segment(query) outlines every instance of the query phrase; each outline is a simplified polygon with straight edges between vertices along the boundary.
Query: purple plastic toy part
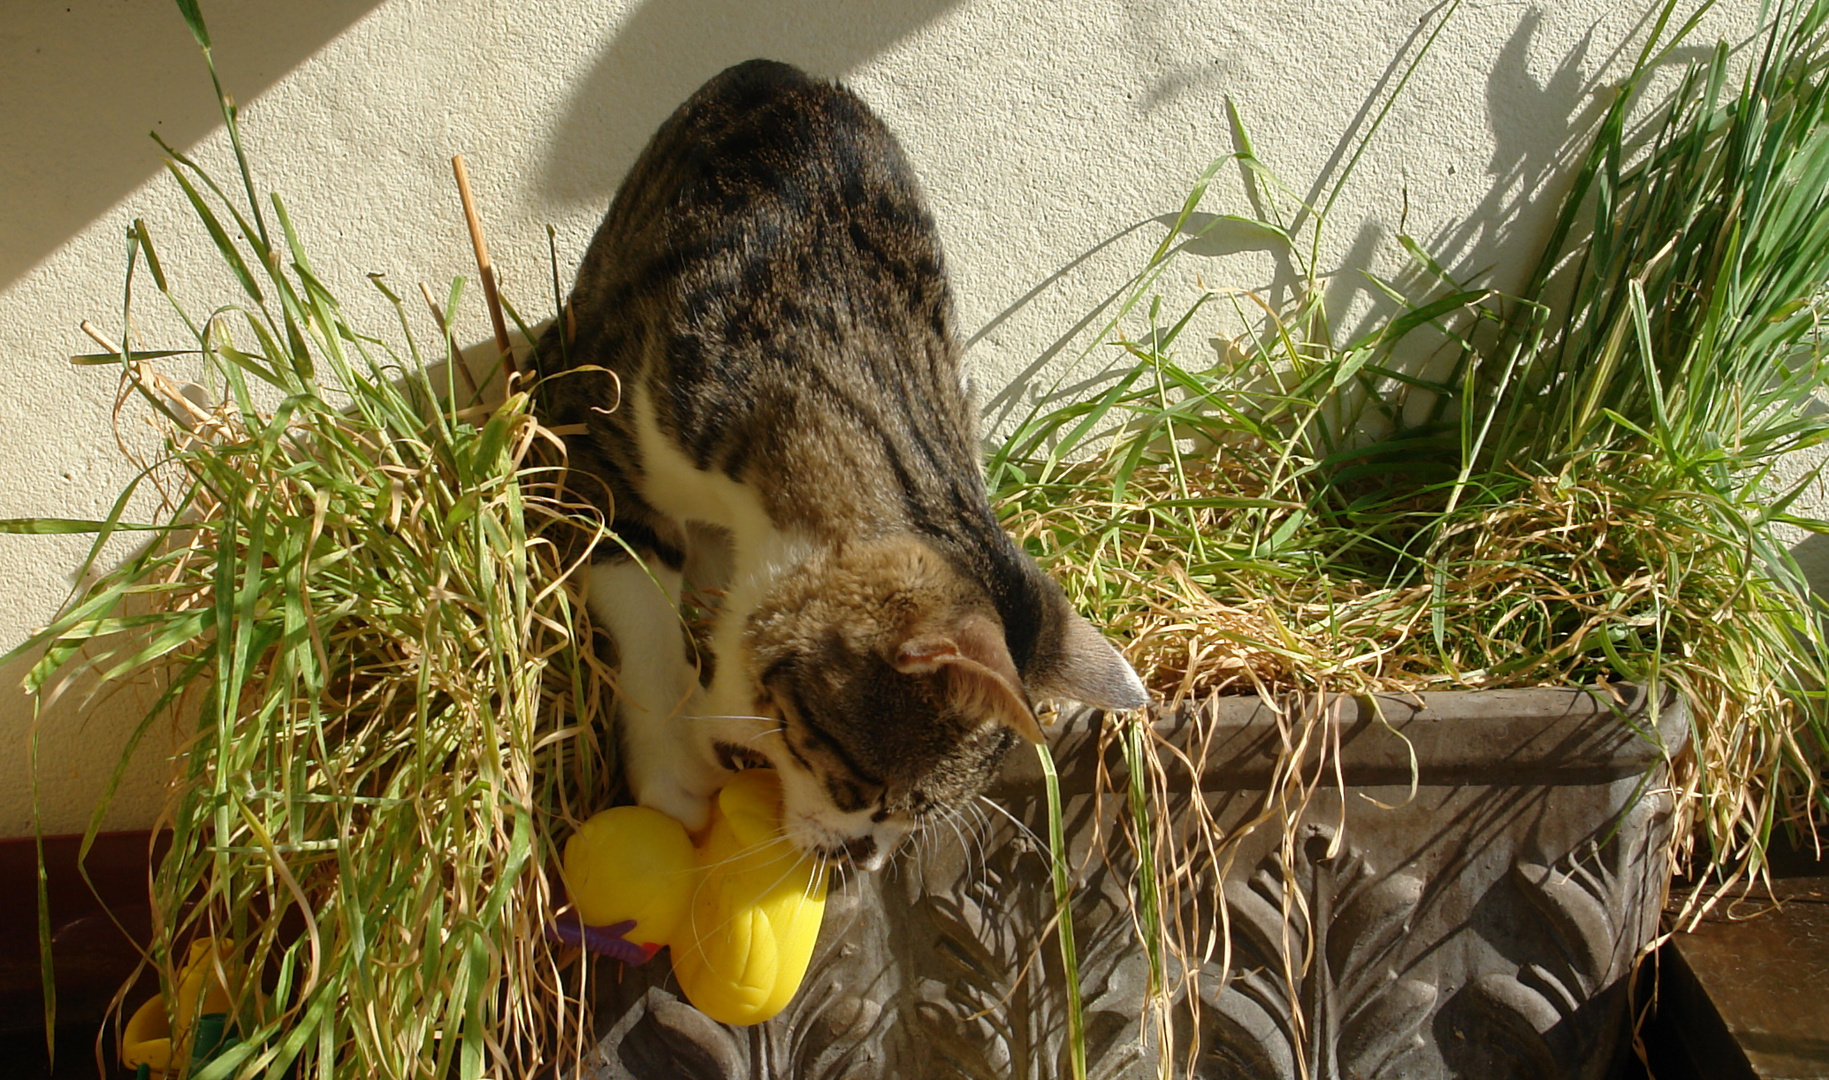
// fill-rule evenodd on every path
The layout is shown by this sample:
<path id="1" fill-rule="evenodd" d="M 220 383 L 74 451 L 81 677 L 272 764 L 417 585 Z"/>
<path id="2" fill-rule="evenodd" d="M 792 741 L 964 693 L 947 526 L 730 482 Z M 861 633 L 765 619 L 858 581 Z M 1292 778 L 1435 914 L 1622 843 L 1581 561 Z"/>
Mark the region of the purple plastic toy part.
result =
<path id="1" fill-rule="evenodd" d="M 626 934 L 636 926 L 635 920 L 626 920 L 604 926 L 584 926 L 574 913 L 548 924 L 547 933 L 563 943 L 581 946 L 587 951 L 597 955 L 607 956 L 632 965 L 643 964 L 659 951 L 660 946 L 656 944 L 641 944 L 627 940 Z"/>

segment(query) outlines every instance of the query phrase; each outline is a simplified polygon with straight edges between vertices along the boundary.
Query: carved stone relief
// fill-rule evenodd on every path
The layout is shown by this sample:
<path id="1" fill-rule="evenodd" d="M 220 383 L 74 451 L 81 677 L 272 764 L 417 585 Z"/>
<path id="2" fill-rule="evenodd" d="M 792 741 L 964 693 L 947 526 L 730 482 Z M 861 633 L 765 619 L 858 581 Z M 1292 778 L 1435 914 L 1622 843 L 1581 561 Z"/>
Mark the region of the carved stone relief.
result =
<path id="1" fill-rule="evenodd" d="M 1157 1078 L 1161 1058 L 1173 1077 L 1340 1080 L 1606 1076 L 1622 1046 L 1625 976 L 1661 902 L 1668 812 L 1661 770 L 1688 733 L 1681 705 L 1664 700 L 1653 726 L 1645 700 L 1610 707 L 1581 692 L 1547 690 L 1336 701 L 1327 718 L 1344 787 L 1323 782 L 1285 844 L 1276 818 L 1257 828 L 1282 736 L 1270 712 L 1253 699 L 1221 699 L 1156 724 L 1165 740 L 1202 740 L 1199 775 L 1171 776 L 1188 798 L 1200 797 L 1233 840 L 1187 864 L 1173 914 L 1202 938 L 1191 955 L 1164 958 L 1167 1010 L 1147 1009 L 1152 963 L 1137 934 L 1131 888 L 1134 866 L 1119 798 L 1095 794 L 1101 750 L 1096 715 L 1072 718 L 1056 744 L 1075 880 L 1073 905 L 1090 1077 Z M 724 1028 L 682 1003 L 662 958 L 635 970 L 605 960 L 597 973 L 599 1045 L 584 1075 L 605 1080 L 709 1078 L 1053 1080 L 1068 1073 L 1065 977 L 1050 927 L 1054 916 L 1039 774 L 1028 759 L 1012 760 L 982 820 L 929 837 L 884 871 L 835 886 L 816 955 L 800 995 L 784 1014 L 755 1028 Z M 1108 747 L 1102 766 L 1122 782 L 1122 760 Z"/>

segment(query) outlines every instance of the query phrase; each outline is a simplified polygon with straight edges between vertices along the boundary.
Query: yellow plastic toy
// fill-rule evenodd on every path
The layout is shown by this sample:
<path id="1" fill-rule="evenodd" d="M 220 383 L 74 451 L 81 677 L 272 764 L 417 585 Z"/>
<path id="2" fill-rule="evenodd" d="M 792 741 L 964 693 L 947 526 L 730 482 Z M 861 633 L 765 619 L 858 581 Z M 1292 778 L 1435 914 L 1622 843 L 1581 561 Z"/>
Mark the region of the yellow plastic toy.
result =
<path id="1" fill-rule="evenodd" d="M 212 959 L 209 939 L 193 940 L 175 990 L 175 1006 L 168 1015 L 164 998 L 158 995 L 143 1003 L 128 1020 L 122 1032 L 122 1064 L 129 1069 L 145 1069 L 144 1075 L 159 1077 L 175 1074 L 174 1062 L 191 1062 L 196 1057 L 206 1057 L 224 1041 L 224 1024 L 230 1004 L 229 992 L 218 971 L 229 970 L 231 979 L 240 977 L 232 965 L 233 949 L 229 943 L 222 943 Z M 175 1035 L 171 1026 L 174 1016 L 178 1027 Z"/>
<path id="2" fill-rule="evenodd" d="M 618 807 L 595 814 L 566 844 L 562 865 L 571 900 L 585 929 L 581 936 L 587 947 L 634 962 L 643 961 L 664 946 L 671 946 L 674 972 L 690 1003 L 715 1020 L 734 1025 L 759 1024 L 780 1012 L 794 996 L 805 974 L 825 908 L 826 876 L 780 833 L 780 781 L 772 770 L 752 769 L 736 774 L 719 793 L 704 840 L 695 847 L 680 822 L 646 807 Z"/>

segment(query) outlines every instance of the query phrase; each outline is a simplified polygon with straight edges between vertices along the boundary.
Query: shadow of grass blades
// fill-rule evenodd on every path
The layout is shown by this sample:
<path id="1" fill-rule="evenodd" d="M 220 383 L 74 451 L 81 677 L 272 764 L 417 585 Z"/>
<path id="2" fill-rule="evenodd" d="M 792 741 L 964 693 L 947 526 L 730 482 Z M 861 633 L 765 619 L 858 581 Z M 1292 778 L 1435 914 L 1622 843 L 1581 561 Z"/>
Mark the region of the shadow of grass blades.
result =
<path id="1" fill-rule="evenodd" d="M 1781 482 L 1779 462 L 1826 439 L 1825 283 L 1829 283 L 1829 90 L 1824 86 L 1826 2 L 1774 4 L 1762 35 L 1736 54 L 1724 44 L 1685 70 L 1668 100 L 1652 108 L 1642 88 L 1710 6 L 1658 8 L 1649 41 L 1598 128 L 1538 265 L 1517 297 L 1466 286 L 1405 237 L 1416 266 L 1407 286 L 1373 280 L 1398 309 L 1366 334 L 1338 340 L 1312 264 L 1328 208 L 1302 205 L 1262 162 L 1234 113 L 1236 151 L 1217 162 L 1242 168 L 1262 231 L 1282 237 L 1305 282 L 1285 309 L 1247 292 L 1209 289 L 1178 297 L 1164 285 L 1211 169 L 1166 239 L 1082 354 L 1121 353 L 1088 396 L 1046 398 L 992 450 L 992 478 L 1005 520 L 1093 618 L 1129 638 L 1128 654 L 1149 684 L 1173 703 L 1231 691 L 1270 695 L 1635 682 L 1669 684 L 1686 694 L 1694 716 L 1693 752 L 1677 762 L 1679 844 L 1702 840 L 1691 866 L 1723 885 L 1759 870 L 1775 828 L 1815 835 L 1829 817 L 1821 770 L 1829 757 L 1822 600 L 1812 595 L 1777 528 L 1829 529 L 1795 508 L 1818 468 Z M 1134 722 L 1114 733 L 1131 767 L 1129 834 L 1148 873 L 1136 901 L 1159 995 L 1164 942 L 1174 943 L 1174 870 L 1224 848 L 1224 837 L 1163 819 L 1168 793 L 1136 789 L 1162 773 Z M 1328 766 L 1316 756 L 1288 763 L 1285 788 L 1307 788 Z M 1184 949 L 1209 929 L 1181 926 Z"/>

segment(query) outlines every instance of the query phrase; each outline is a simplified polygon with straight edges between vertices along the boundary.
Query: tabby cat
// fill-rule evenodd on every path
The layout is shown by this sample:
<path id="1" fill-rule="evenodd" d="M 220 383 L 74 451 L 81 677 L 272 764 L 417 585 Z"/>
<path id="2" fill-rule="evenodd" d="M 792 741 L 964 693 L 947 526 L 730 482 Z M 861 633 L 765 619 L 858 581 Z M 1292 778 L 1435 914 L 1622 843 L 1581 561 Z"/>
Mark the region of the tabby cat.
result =
<path id="1" fill-rule="evenodd" d="M 1131 668 L 999 526 L 987 501 L 936 230 L 896 139 L 854 94 L 779 63 L 752 60 L 713 77 L 662 125 L 621 186 L 586 255 L 571 297 L 569 341 L 550 331 L 539 352 L 577 368 L 548 383 L 554 424 L 583 426 L 568 441 L 575 490 L 600 486 L 616 532 L 631 550 L 592 566 L 590 608 L 618 646 L 622 759 L 635 798 L 699 829 L 729 769 L 762 763 L 781 771 L 786 834 L 805 850 L 873 870 L 923 818 L 956 809 L 980 793 L 1017 736 L 1040 740 L 1033 701 L 1066 698 L 1113 710 L 1141 707 L 1146 693 Z M 726 590 L 704 642 L 680 631 L 682 577 L 700 562 L 723 564 Z"/>

